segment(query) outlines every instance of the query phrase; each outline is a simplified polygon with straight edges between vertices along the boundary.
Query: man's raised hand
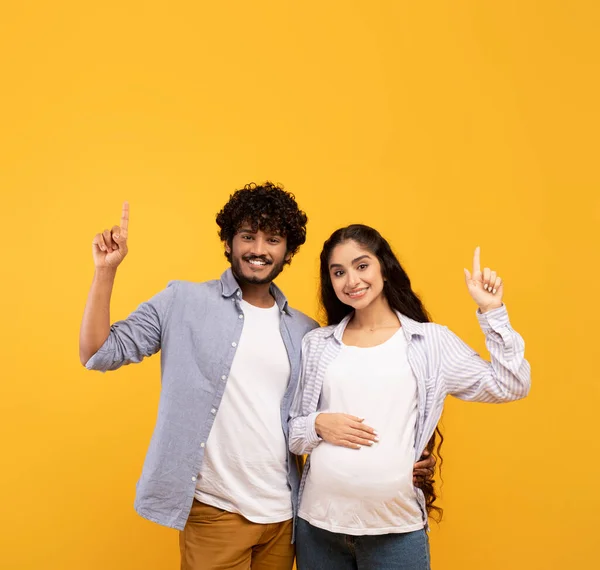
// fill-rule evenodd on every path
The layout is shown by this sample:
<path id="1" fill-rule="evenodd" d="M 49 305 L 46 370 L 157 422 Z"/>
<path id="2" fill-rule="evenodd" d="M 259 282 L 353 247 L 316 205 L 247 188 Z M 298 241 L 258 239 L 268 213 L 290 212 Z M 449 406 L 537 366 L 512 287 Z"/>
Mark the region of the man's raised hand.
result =
<path id="1" fill-rule="evenodd" d="M 105 230 L 95 236 L 92 242 L 93 257 L 96 268 L 105 268 L 116 269 L 127 255 L 128 249 L 127 244 L 129 216 L 129 204 L 126 200 L 123 205 L 121 218 L 119 226 L 115 226 L 110 230 Z"/>

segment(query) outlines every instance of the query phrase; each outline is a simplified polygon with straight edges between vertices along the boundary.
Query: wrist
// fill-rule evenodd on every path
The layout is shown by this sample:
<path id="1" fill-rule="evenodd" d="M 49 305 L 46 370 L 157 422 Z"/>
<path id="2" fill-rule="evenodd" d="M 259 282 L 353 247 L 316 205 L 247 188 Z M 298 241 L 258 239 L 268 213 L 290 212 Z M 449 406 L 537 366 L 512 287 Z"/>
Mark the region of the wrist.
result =
<path id="1" fill-rule="evenodd" d="M 315 426 L 315 421 L 320 412 L 314 412 L 308 415 L 307 421 L 306 434 L 307 440 L 310 444 L 315 446 L 323 440 L 319 433 L 317 433 Z"/>
<path id="2" fill-rule="evenodd" d="M 482 306 L 480 304 L 479 309 L 480 313 L 483 314 L 499 308 L 503 306 L 502 300 L 494 303 Z"/>
<path id="3" fill-rule="evenodd" d="M 322 415 L 322 413 L 318 413 L 315 417 L 314 426 L 315 433 L 316 433 L 318 437 L 322 438 L 321 432 L 321 428 L 322 426 L 320 422 L 320 418 Z"/>
<path id="4" fill-rule="evenodd" d="M 111 281 L 115 280 L 117 268 L 109 267 L 96 267 L 95 272 L 94 279 L 101 281 Z"/>

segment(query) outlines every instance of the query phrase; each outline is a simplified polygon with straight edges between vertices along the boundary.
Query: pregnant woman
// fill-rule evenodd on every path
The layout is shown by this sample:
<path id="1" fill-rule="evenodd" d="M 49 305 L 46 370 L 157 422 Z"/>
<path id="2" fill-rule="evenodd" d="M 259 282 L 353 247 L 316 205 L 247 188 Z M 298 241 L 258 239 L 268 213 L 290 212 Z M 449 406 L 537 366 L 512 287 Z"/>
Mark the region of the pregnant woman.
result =
<path id="1" fill-rule="evenodd" d="M 310 332 L 303 340 L 302 376 L 289 419 L 291 452 L 310 455 L 303 475 L 297 531 L 297 562 L 299 570 L 426 570 L 430 568 L 427 530 L 427 505 L 432 502 L 413 484 L 412 465 L 425 449 L 441 416 L 445 397 L 450 394 L 463 400 L 496 403 L 512 401 L 528 395 L 531 369 L 524 357 L 524 341 L 511 327 L 503 301 L 503 283 L 493 270 L 480 270 L 480 248 L 475 249 L 472 273 L 465 269 L 466 287 L 478 307 L 477 315 L 492 362 L 483 359 L 444 326 L 432 323 L 388 243 L 374 228 L 355 224 L 335 231 L 324 245 L 320 260 L 321 298 L 329 326 Z"/>

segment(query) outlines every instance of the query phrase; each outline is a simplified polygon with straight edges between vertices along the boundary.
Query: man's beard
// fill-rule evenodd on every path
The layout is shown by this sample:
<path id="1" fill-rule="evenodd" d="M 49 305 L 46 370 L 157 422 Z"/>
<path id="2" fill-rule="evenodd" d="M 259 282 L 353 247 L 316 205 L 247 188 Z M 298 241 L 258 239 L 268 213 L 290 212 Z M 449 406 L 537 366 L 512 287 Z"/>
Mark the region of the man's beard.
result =
<path id="1" fill-rule="evenodd" d="M 267 258 L 260 256 L 246 256 L 242 258 L 242 261 L 238 258 L 232 255 L 231 262 L 232 271 L 238 283 L 240 284 L 262 285 L 271 283 L 283 270 L 285 264 L 285 260 L 283 260 L 279 263 L 268 262 Z M 264 277 L 255 276 L 247 277 L 243 274 L 241 263 L 249 260 L 259 260 L 272 265 L 271 271 Z"/>

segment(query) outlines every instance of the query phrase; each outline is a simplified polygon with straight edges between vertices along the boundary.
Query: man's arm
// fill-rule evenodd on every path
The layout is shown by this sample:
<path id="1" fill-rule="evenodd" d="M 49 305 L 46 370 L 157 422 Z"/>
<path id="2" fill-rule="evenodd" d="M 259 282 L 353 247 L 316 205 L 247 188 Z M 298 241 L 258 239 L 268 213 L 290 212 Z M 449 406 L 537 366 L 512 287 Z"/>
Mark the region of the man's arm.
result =
<path id="1" fill-rule="evenodd" d="M 435 471 L 436 459 L 428 450 L 424 450 L 423 454 L 417 463 L 415 463 L 413 470 L 413 482 L 417 487 L 422 488 L 425 481 L 428 480 L 432 480 Z"/>
<path id="2" fill-rule="evenodd" d="M 120 225 L 96 235 L 92 242 L 92 250 L 95 267 L 95 273 L 81 323 L 79 349 L 80 360 L 83 365 L 95 354 L 108 338 L 110 331 L 110 301 L 117 269 L 127 254 L 128 250 L 127 244 L 129 215 L 129 205 L 126 201 L 123 205 Z"/>
<path id="3" fill-rule="evenodd" d="M 80 330 L 79 349 L 80 361 L 84 366 L 104 343 L 109 336 L 110 328 L 110 302 L 116 271 L 109 269 L 97 269 L 95 273 L 85 308 Z"/>

